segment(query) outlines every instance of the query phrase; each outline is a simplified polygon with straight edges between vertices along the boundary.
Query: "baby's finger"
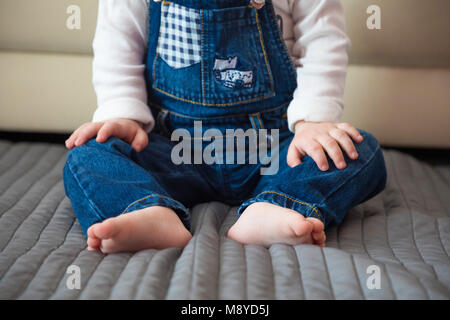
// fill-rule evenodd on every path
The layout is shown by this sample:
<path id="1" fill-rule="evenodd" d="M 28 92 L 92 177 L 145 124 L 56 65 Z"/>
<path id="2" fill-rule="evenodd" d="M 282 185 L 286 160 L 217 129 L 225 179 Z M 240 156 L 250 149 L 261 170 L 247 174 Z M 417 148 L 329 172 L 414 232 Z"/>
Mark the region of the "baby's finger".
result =
<path id="1" fill-rule="evenodd" d="M 102 143 L 106 141 L 111 135 L 115 135 L 117 130 L 117 124 L 113 122 L 106 121 L 103 125 L 98 131 L 96 141 Z"/>
<path id="2" fill-rule="evenodd" d="M 362 142 L 363 140 L 363 138 L 357 129 L 353 126 L 348 123 L 338 123 L 337 126 L 339 129 L 343 130 L 349 134 L 353 140 L 357 141 L 358 142 Z"/>
<path id="3" fill-rule="evenodd" d="M 330 136 L 326 134 L 327 135 L 322 135 L 317 138 L 318 141 L 325 149 L 330 158 L 332 159 L 338 169 L 342 169 L 346 167 L 346 165 L 342 151 L 339 146 L 335 139 L 334 139 Z"/>
<path id="4" fill-rule="evenodd" d="M 71 149 L 74 147 L 74 142 L 78 136 L 78 135 L 75 131 L 65 142 L 66 148 Z"/>
<path id="5" fill-rule="evenodd" d="M 300 152 L 297 147 L 294 143 L 291 143 L 288 149 L 286 161 L 287 161 L 288 166 L 292 168 L 302 163 L 302 161 L 301 160 L 303 155 Z"/>
<path id="6" fill-rule="evenodd" d="M 324 151 L 320 143 L 316 141 L 312 140 L 305 146 L 305 150 L 309 156 L 313 159 L 319 168 L 319 169 L 323 171 L 327 171 L 329 167 L 327 159 Z"/>
<path id="7" fill-rule="evenodd" d="M 76 146 L 80 146 L 90 139 L 95 136 L 99 128 L 102 124 L 100 123 L 89 123 L 89 124 L 83 127 L 80 131 L 76 140 L 75 139 L 75 144 Z"/>
<path id="8" fill-rule="evenodd" d="M 70 149 L 74 147 L 75 146 L 74 142 L 75 142 L 79 135 L 79 132 L 88 124 L 83 124 L 83 125 L 76 129 L 66 141 L 65 140 L 66 147 Z"/>
<path id="9" fill-rule="evenodd" d="M 147 133 L 143 130 L 142 129 L 138 129 L 136 134 L 131 144 L 134 149 L 138 152 L 142 151 L 147 145 L 148 143 L 148 137 Z"/>
<path id="10" fill-rule="evenodd" d="M 330 131 L 330 135 L 338 142 L 341 147 L 347 154 L 351 159 L 356 159 L 358 156 L 356 149 L 353 142 L 350 138 L 347 132 L 344 131 L 339 129 L 335 129 Z"/>

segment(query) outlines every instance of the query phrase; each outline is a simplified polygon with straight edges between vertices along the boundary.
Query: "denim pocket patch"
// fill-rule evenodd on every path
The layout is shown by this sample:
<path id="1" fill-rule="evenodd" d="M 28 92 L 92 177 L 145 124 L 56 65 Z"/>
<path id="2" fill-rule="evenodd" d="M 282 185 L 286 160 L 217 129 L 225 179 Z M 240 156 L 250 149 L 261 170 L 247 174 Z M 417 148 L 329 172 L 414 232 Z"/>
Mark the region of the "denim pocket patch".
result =
<path id="1" fill-rule="evenodd" d="M 170 66 L 175 69 L 186 67 L 201 62 L 201 37 L 202 31 L 201 14 L 199 9 L 188 8 L 174 3 L 169 3 L 163 2 L 161 12 L 161 22 L 157 50 L 158 55 Z"/>
<path id="2" fill-rule="evenodd" d="M 236 69 L 238 57 L 231 58 L 231 57 L 227 59 L 215 59 L 214 71 L 216 79 L 226 87 L 231 89 L 238 88 L 250 88 L 253 83 L 253 70 L 245 71 Z"/>

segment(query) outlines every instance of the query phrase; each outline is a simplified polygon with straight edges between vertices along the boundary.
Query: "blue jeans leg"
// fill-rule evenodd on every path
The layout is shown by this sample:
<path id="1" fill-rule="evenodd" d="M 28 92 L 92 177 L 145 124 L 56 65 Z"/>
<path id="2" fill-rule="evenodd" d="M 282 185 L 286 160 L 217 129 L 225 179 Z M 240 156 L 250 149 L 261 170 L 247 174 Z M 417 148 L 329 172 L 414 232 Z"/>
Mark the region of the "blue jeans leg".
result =
<path id="1" fill-rule="evenodd" d="M 370 133 L 359 130 L 364 139 L 362 143 L 354 143 L 359 156 L 356 160 L 352 160 L 344 153 L 347 168 L 337 169 L 331 159 L 327 156 L 330 169 L 324 172 L 319 169 L 313 159 L 309 156 L 305 156 L 302 163 L 291 169 L 286 162 L 287 151 L 293 136 L 291 136 L 280 143 L 280 165 L 279 172 L 275 175 L 262 176 L 250 199 L 244 202 L 239 209 L 238 214 L 242 213 L 249 204 L 256 202 L 267 202 L 295 210 L 304 215 L 321 219 L 327 227 L 334 224 L 341 224 L 348 210 L 352 207 L 371 198 L 379 193 L 385 188 L 386 180 L 386 170 L 383 155 L 377 140 Z"/>
<path id="2" fill-rule="evenodd" d="M 157 205 L 172 208 L 178 215 L 189 231 L 190 225 L 189 211 L 185 205 L 191 205 L 186 199 L 194 198 L 192 193 L 200 193 L 207 197 L 208 193 L 197 167 L 192 165 L 183 167 L 174 165 L 169 157 L 172 146 L 169 139 L 156 134 L 150 133 L 148 146 L 142 151 L 138 153 L 127 143 L 115 137 L 111 137 L 104 143 L 99 143 L 92 139 L 84 144 L 69 151 L 63 172 L 63 176 L 66 195 L 70 198 L 73 208 L 85 235 L 92 224 L 100 222 L 108 218 L 147 207 Z M 185 184 L 181 181 L 189 181 L 190 189 L 186 191 Z"/>

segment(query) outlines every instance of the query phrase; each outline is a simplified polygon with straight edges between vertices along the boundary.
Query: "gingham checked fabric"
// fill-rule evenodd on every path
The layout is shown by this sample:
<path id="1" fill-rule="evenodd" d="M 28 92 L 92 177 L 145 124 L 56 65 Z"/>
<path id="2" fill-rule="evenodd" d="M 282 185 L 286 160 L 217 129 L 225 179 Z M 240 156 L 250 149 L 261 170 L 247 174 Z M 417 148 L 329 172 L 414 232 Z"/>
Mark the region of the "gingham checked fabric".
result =
<path id="1" fill-rule="evenodd" d="M 177 69 L 192 65 L 201 61 L 201 34 L 202 30 L 200 10 L 189 8 L 173 3 L 164 2 L 162 5 L 160 33 L 158 43 L 157 52 L 162 59 L 173 68 Z"/>

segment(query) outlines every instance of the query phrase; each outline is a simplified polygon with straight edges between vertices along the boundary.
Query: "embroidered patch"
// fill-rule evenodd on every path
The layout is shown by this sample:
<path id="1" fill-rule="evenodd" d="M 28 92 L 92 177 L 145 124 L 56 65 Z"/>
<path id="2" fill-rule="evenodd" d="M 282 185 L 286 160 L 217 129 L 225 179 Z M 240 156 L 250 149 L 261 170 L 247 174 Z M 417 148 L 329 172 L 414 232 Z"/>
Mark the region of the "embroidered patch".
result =
<path id="1" fill-rule="evenodd" d="M 189 8 L 173 3 L 163 3 L 161 11 L 161 20 L 160 31 L 157 49 L 157 53 L 167 64 L 176 69 L 186 67 L 201 62 L 201 34 L 202 30 L 200 10 Z"/>
<path id="2" fill-rule="evenodd" d="M 223 85 L 228 88 L 234 89 L 237 88 L 248 88 L 252 87 L 253 83 L 253 71 L 243 71 L 237 69 L 238 57 L 231 57 L 227 59 L 216 59 L 213 70 L 214 70 L 216 80 L 217 80 Z"/>

